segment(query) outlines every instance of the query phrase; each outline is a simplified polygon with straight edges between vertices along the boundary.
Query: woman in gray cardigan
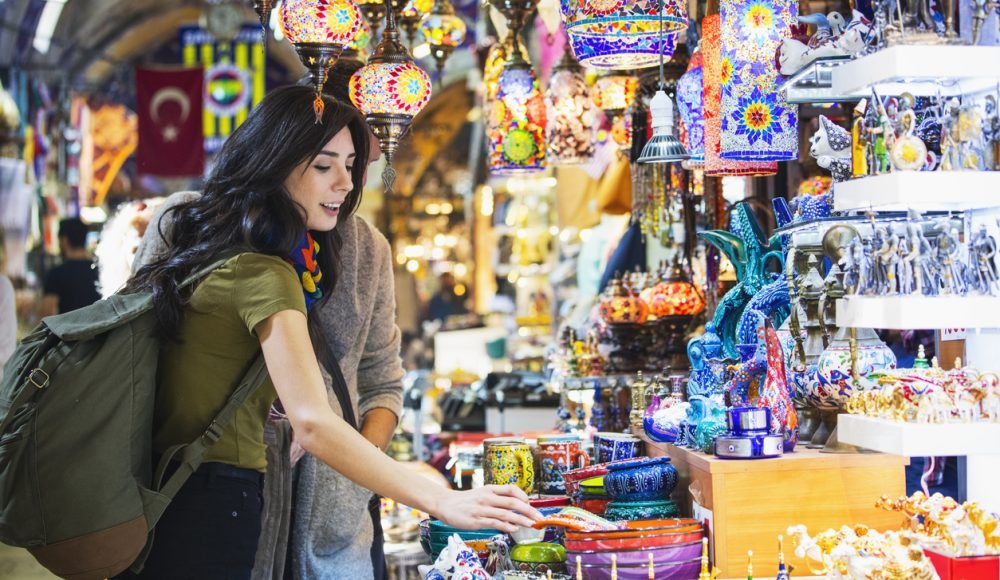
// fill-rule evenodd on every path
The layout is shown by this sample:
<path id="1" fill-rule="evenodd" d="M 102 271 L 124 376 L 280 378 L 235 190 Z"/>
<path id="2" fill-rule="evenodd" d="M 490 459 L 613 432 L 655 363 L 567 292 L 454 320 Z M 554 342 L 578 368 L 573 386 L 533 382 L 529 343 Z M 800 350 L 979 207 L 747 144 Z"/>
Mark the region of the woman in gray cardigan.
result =
<path id="1" fill-rule="evenodd" d="M 371 554 L 373 528 L 367 507 L 372 493 L 307 454 L 298 462 L 294 493 L 290 457 L 291 435 L 287 420 L 270 421 L 265 437 L 268 442 L 268 469 L 265 482 L 264 523 L 254 570 L 254 580 L 279 580 L 284 577 L 286 558 L 290 556 L 293 577 L 302 579 L 347 578 L 373 578 Z M 384 236 L 356 214 L 336 227 L 342 240 L 340 277 L 321 314 L 331 355 L 338 361 L 347 383 L 356 418 L 361 417 L 361 434 L 385 451 L 395 428 L 402 404 L 402 378 L 404 373 L 400 356 L 400 332 L 395 323 L 395 299 L 391 250 Z M 159 228 L 168 234 L 170 223 L 160 223 L 165 211 L 198 195 L 197 191 L 172 194 L 152 219 L 138 249 L 133 266 L 133 272 L 166 248 Z M 323 368 L 331 406 L 343 414 L 332 388 L 332 379 Z"/>

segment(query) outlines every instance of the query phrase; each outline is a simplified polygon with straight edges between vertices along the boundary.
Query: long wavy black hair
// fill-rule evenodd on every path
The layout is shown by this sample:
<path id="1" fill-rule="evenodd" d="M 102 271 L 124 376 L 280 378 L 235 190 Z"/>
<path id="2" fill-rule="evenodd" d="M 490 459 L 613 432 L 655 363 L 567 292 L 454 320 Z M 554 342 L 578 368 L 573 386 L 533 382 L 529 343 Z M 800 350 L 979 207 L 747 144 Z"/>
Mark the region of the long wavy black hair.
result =
<path id="1" fill-rule="evenodd" d="M 169 209 L 160 223 L 173 223 L 170 233 L 158 232 L 168 242 L 168 249 L 162 256 L 137 271 L 125 288 L 126 292 L 151 290 L 160 331 L 167 338 L 178 339 L 184 310 L 193 288 L 181 288 L 183 280 L 223 257 L 241 252 L 253 252 L 285 257 L 289 255 L 307 232 L 305 208 L 293 200 L 284 186 L 286 179 L 302 162 L 312 162 L 327 143 L 345 127 L 350 131 L 356 154 L 352 169 L 353 188 L 340 208 L 339 221 L 347 219 L 355 212 L 360 200 L 363 175 L 368 162 L 369 130 L 357 110 L 324 95 L 325 109 L 321 123 L 316 123 L 313 107 L 314 89 L 304 86 L 287 86 L 269 92 L 223 145 L 200 197 Z M 335 229 L 327 232 L 310 232 L 321 248 L 317 260 L 324 274 L 320 283 L 325 300 L 329 298 L 337 277 L 341 241 Z M 310 314 L 310 327 L 315 328 L 315 317 Z"/>

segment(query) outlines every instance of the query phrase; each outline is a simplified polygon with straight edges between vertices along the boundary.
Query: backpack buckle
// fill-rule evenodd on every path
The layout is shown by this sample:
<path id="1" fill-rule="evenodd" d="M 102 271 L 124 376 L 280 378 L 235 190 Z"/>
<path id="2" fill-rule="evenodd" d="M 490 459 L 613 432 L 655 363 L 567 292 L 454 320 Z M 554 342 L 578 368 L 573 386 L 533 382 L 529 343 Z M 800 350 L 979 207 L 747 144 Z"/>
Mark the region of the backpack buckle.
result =
<path id="1" fill-rule="evenodd" d="M 43 370 L 39 368 L 35 368 L 30 371 L 27 377 L 27 381 L 40 390 L 45 388 L 48 386 L 50 378 L 48 374 Z"/>

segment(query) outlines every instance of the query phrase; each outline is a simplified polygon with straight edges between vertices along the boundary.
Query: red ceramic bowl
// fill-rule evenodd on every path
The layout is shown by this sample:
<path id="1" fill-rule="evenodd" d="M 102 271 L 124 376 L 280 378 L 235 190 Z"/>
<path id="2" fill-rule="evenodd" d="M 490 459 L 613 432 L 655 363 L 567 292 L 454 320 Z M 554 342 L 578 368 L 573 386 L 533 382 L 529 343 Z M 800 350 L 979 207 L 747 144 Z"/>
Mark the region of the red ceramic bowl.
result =
<path id="1" fill-rule="evenodd" d="M 566 496 L 552 496 L 550 497 L 542 497 L 531 499 L 529 501 L 530 505 L 535 508 L 558 507 L 570 506 L 570 498 Z"/>
<path id="2" fill-rule="evenodd" d="M 577 506 L 597 515 L 603 515 L 605 512 L 607 507 L 611 500 L 607 498 L 603 499 L 591 498 L 586 498 L 578 501 Z"/>
<path id="3" fill-rule="evenodd" d="M 622 522 L 622 529 L 613 531 L 587 532 L 571 532 L 566 535 L 568 539 L 584 540 L 591 539 L 605 539 L 639 537 L 645 537 L 664 534 L 693 531 L 702 531 L 702 524 L 696 520 L 690 519 L 662 519 L 658 520 L 642 520 Z"/>
<path id="4" fill-rule="evenodd" d="M 570 539 L 568 532 L 565 542 L 565 548 L 569 552 L 618 551 L 666 547 L 700 542 L 703 536 L 703 532 L 700 528 L 695 531 L 686 531 L 635 537 L 607 539 Z M 580 534 L 574 534 L 577 538 Z"/>

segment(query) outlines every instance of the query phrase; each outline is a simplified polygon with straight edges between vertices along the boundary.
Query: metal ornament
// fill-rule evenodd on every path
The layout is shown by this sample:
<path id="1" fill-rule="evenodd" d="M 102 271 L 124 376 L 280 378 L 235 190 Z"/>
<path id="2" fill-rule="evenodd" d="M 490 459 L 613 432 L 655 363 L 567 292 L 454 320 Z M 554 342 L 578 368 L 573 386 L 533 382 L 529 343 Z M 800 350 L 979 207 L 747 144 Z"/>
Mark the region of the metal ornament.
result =
<path id="1" fill-rule="evenodd" d="M 266 51 L 267 43 L 267 32 L 274 3 L 272 0 L 254 0 L 253 3 L 254 9 L 257 14 L 262 26 L 261 35 L 261 41 L 264 48 Z"/>
<path id="2" fill-rule="evenodd" d="M 382 0 L 358 0 L 358 6 L 371 28 L 373 38 L 377 37 L 382 23 L 388 13 L 388 8 Z"/>

